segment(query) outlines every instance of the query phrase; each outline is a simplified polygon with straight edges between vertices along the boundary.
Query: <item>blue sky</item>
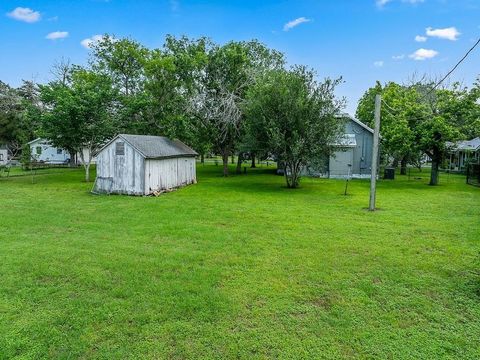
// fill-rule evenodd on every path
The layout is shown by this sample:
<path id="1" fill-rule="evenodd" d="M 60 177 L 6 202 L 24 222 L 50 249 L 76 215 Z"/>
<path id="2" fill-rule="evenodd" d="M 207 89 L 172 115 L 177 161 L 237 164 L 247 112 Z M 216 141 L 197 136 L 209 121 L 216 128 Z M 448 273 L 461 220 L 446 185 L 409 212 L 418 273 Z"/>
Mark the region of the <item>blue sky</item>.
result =
<path id="1" fill-rule="evenodd" d="M 166 34 L 210 37 L 220 43 L 230 40 L 243 40 L 255 38 L 285 53 L 289 62 L 309 65 L 317 71 L 320 77 L 343 77 L 345 82 L 338 90 L 338 95 L 347 97 L 347 111 L 354 113 L 358 99 L 376 80 L 405 82 L 415 73 L 438 77 L 446 73 L 473 44 L 480 36 L 480 0 L 227 0 L 70 0 L 1 0 L 0 5 L 0 80 L 17 87 L 23 78 L 43 82 L 50 80 L 50 68 L 57 58 L 69 58 L 73 63 L 85 64 L 90 50 L 84 46 L 98 35 L 106 33 L 132 37 L 149 47 L 161 47 Z M 451 80 L 458 80 L 470 85 L 480 73 L 480 47 L 455 73 Z"/>

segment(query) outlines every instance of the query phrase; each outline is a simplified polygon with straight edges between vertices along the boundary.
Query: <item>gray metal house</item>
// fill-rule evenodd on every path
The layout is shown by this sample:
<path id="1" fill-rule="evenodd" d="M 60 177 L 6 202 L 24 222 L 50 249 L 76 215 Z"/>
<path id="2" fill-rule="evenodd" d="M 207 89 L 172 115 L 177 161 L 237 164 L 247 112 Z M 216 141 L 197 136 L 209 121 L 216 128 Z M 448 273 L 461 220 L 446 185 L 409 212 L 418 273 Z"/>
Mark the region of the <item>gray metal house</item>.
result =
<path id="1" fill-rule="evenodd" d="M 347 114 L 342 114 L 342 118 L 346 119 L 344 135 L 334 144 L 335 150 L 325 163 L 324 167 L 320 169 L 317 167 L 308 167 L 305 171 L 305 175 L 335 178 L 343 178 L 347 177 L 360 178 L 366 178 L 370 177 L 373 145 L 373 136 L 374 130 L 369 127 L 357 119 Z"/>
<path id="2" fill-rule="evenodd" d="M 148 195 L 158 191 L 176 188 L 196 183 L 196 159 L 197 153 L 179 140 L 171 140 L 165 137 L 156 136 L 134 135 L 120 134 L 115 137 L 100 150 L 97 155 L 97 176 L 93 189 L 93 193 L 110 193 L 136 195 Z"/>

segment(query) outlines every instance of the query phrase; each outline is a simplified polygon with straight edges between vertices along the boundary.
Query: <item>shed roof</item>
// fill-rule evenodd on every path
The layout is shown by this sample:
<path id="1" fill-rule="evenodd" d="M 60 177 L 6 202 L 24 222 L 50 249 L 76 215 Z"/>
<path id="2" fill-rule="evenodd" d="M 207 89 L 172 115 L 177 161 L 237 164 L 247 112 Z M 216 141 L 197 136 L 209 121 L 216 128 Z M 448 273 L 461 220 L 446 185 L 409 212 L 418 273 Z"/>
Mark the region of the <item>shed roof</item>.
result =
<path id="1" fill-rule="evenodd" d="M 128 143 L 143 155 L 146 159 L 156 159 L 176 157 L 194 157 L 198 155 L 195 151 L 179 140 L 172 140 L 166 137 L 158 136 L 142 135 L 120 134 L 115 138 L 121 138 Z"/>
<path id="2" fill-rule="evenodd" d="M 350 120 L 363 128 L 369 132 L 373 134 L 374 132 L 374 130 L 359 120 L 353 116 L 347 113 L 342 113 L 338 115 L 337 116 L 341 118 L 345 118 Z"/>

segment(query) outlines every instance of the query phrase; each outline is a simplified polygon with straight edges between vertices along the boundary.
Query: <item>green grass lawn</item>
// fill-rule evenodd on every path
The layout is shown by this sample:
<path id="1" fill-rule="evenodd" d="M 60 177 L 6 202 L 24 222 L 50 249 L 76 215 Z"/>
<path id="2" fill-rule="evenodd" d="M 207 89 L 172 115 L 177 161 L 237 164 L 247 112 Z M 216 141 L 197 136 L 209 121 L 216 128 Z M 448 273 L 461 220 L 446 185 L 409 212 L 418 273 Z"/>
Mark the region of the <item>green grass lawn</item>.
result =
<path id="1" fill-rule="evenodd" d="M 381 211 L 367 213 L 369 181 L 351 181 L 348 196 L 343 196 L 344 181 L 303 178 L 301 190 L 286 190 L 283 178 L 261 169 L 225 179 L 220 176 L 221 166 L 198 166 L 198 184 L 157 197 L 97 196 L 89 194 L 92 184 L 84 184 L 82 169 L 56 171 L 37 175 L 33 184 L 30 176 L 0 179 L 0 359 L 76 358 L 255 359 L 381 358 L 396 359 L 480 359 L 480 225 L 480 189 L 464 185 L 464 177 L 442 174 L 440 187 L 428 187 L 428 173 L 414 174 L 422 179 L 399 177 L 394 182 L 379 181 L 378 202 Z"/>

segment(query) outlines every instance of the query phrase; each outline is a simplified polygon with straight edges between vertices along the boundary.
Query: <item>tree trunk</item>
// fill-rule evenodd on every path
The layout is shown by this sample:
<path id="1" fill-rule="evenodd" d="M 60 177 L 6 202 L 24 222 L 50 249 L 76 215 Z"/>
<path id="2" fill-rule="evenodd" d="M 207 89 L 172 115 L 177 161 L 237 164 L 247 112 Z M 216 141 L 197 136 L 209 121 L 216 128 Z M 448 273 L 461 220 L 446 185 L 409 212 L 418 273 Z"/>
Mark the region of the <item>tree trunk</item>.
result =
<path id="1" fill-rule="evenodd" d="M 407 161 L 406 157 L 403 157 L 401 160 L 400 176 L 401 175 L 406 175 L 407 173 Z"/>
<path id="2" fill-rule="evenodd" d="M 392 167 L 396 169 L 398 166 L 399 160 L 398 158 L 394 158 L 393 162 L 392 163 Z"/>
<path id="3" fill-rule="evenodd" d="M 429 185 L 434 186 L 438 185 L 439 179 L 439 156 L 436 155 L 438 154 L 434 154 L 433 158 L 432 156 L 431 174 L 430 181 Z"/>
<path id="4" fill-rule="evenodd" d="M 256 160 L 255 153 L 251 153 L 251 168 L 256 168 Z"/>
<path id="5" fill-rule="evenodd" d="M 224 151 L 222 155 L 223 167 L 223 176 L 226 177 L 228 176 L 228 152 L 226 151 Z"/>
<path id="6" fill-rule="evenodd" d="M 285 164 L 284 169 L 287 186 L 288 188 L 292 188 L 293 189 L 298 188 L 299 184 L 300 163 L 296 163 L 294 162 L 290 164 Z M 290 174 L 288 174 L 288 169 L 290 170 Z"/>
<path id="7" fill-rule="evenodd" d="M 203 153 L 200 155 L 201 159 L 201 163 L 204 164 L 205 162 L 205 157 Z"/>
<path id="8" fill-rule="evenodd" d="M 89 157 L 87 162 L 85 159 L 83 149 L 80 152 L 80 158 L 85 170 L 85 181 L 88 182 L 90 181 L 90 167 L 92 159 L 92 150 L 90 147 L 89 152 Z"/>
<path id="9" fill-rule="evenodd" d="M 233 152 L 231 155 L 231 163 L 234 164 L 235 164 L 235 156 Z"/>
<path id="10" fill-rule="evenodd" d="M 292 187 L 290 186 L 290 182 L 288 174 L 288 167 L 285 161 L 284 163 L 284 174 L 286 182 L 287 188 L 288 188 Z"/>
<path id="11" fill-rule="evenodd" d="M 70 167 L 74 167 L 75 165 L 75 161 L 76 151 L 72 149 L 67 149 L 67 151 L 70 155 L 69 165 Z"/>
<path id="12" fill-rule="evenodd" d="M 238 155 L 236 171 L 236 174 L 241 174 L 241 169 L 243 161 L 243 153 L 240 152 Z"/>
<path id="13" fill-rule="evenodd" d="M 84 165 L 85 169 L 85 180 L 86 182 L 90 182 L 90 163 L 86 165 Z"/>

